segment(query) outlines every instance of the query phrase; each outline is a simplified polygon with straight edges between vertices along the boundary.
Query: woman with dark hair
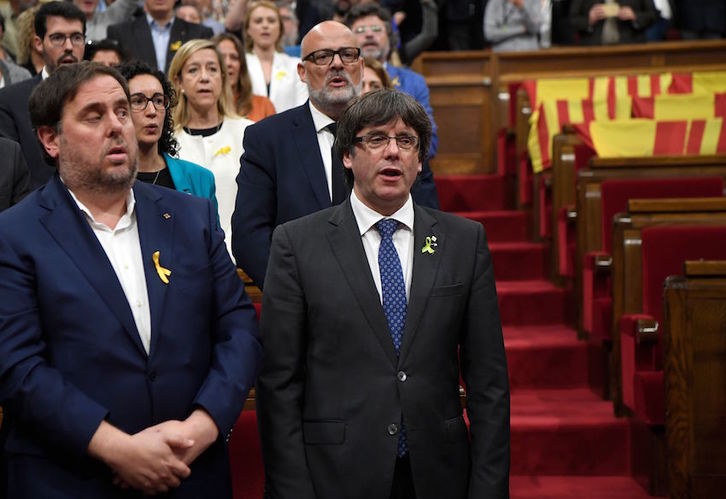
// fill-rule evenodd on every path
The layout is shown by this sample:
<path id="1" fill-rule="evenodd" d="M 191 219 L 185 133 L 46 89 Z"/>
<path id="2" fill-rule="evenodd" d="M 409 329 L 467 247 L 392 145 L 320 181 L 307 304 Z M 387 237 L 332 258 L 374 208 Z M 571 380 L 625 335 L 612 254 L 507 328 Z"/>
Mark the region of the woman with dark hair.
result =
<path id="1" fill-rule="evenodd" d="M 84 60 L 95 62 L 114 67 L 118 66 L 125 61 L 125 57 L 117 41 L 112 39 L 104 39 L 99 41 L 88 40 L 85 47 Z"/>
<path id="2" fill-rule="evenodd" d="M 174 136 L 174 129 L 170 107 L 176 106 L 176 94 L 171 84 L 163 73 L 140 61 L 132 61 L 117 68 L 128 82 L 130 95 L 131 113 L 135 128 L 139 149 L 138 170 L 137 179 L 143 182 L 163 186 L 212 200 L 216 208 L 215 184 L 212 172 L 196 164 L 173 157 L 177 154 L 178 144 Z"/>
<path id="3" fill-rule="evenodd" d="M 235 35 L 228 33 L 223 33 L 215 36 L 212 40 L 223 57 L 227 74 L 227 87 L 231 93 L 230 102 L 239 116 L 245 117 L 255 122 L 275 114 L 275 107 L 267 97 L 252 94 L 252 84 L 247 69 L 246 60 L 243 45 Z"/>

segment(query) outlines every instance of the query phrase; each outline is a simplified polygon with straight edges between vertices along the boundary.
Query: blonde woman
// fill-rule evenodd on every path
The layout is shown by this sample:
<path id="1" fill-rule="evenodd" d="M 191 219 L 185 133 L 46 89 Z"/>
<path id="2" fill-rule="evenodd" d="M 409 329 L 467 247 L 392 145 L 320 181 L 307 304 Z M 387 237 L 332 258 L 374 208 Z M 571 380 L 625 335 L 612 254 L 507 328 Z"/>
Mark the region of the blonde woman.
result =
<path id="1" fill-rule="evenodd" d="M 244 131 L 252 121 L 238 116 L 228 101 L 227 78 L 223 58 L 212 41 L 199 39 L 189 41 L 180 47 L 170 64 L 169 77 L 180 100 L 172 114 L 175 125 L 174 135 L 179 145 L 178 158 L 198 164 L 212 171 L 215 180 L 220 222 L 225 234 L 228 250 L 231 244 L 231 217 L 234 210 L 237 191 L 236 176 L 239 171 L 242 152 Z"/>
<path id="2" fill-rule="evenodd" d="M 308 93 L 306 85 L 300 81 L 297 72 L 297 66 L 301 59 L 286 54 L 282 51 L 281 40 L 283 32 L 282 20 L 277 6 L 273 2 L 262 0 L 248 4 L 244 22 L 245 43 L 247 68 L 251 79 L 253 93 L 269 97 L 278 113 L 305 103 L 308 97 Z"/>

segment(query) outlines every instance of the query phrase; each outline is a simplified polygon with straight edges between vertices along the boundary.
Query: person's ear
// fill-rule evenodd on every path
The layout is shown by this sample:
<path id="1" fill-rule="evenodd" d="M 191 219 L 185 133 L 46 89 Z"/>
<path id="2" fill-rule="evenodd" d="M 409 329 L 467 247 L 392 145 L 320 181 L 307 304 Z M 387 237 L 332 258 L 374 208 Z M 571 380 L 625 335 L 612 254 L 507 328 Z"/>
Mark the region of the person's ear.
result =
<path id="1" fill-rule="evenodd" d="M 297 64 L 297 71 L 299 78 L 303 83 L 307 83 L 306 71 L 304 65 L 305 64 L 301 62 Z"/>
<path id="2" fill-rule="evenodd" d="M 55 159 L 58 157 L 59 151 L 59 134 L 54 127 L 47 126 L 42 126 L 37 129 L 37 135 L 47 154 L 51 157 Z"/>

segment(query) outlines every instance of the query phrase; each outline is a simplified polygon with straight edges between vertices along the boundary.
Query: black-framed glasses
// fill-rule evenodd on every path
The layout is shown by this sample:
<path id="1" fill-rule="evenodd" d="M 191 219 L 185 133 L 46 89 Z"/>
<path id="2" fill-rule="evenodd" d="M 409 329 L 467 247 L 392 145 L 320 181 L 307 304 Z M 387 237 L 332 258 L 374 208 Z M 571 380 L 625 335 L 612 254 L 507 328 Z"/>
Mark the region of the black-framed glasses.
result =
<path id="1" fill-rule="evenodd" d="M 341 61 L 345 64 L 349 64 L 357 62 L 360 56 L 360 49 L 356 47 L 343 47 L 337 50 L 327 49 L 320 49 L 309 54 L 302 59 L 304 61 L 312 61 L 315 65 L 322 66 L 326 66 L 331 64 L 336 54 L 340 56 Z"/>
<path id="2" fill-rule="evenodd" d="M 130 104 L 132 111 L 141 112 L 146 110 L 149 102 L 152 103 L 156 110 L 161 111 L 169 107 L 169 101 L 167 97 L 160 93 L 156 93 L 150 98 L 142 93 L 135 93 L 130 96 Z"/>
<path id="3" fill-rule="evenodd" d="M 362 34 L 369 30 L 373 33 L 379 33 L 383 31 L 384 27 L 381 25 L 360 25 L 362 26 L 358 26 L 352 31 L 356 34 Z"/>
<path id="4" fill-rule="evenodd" d="M 363 136 L 355 137 L 353 142 L 365 144 L 370 150 L 377 150 L 387 147 L 391 140 L 395 140 L 396 144 L 399 149 L 408 151 L 414 149 L 418 144 L 418 139 L 416 136 L 408 135 L 389 136 L 381 134 L 369 134 Z"/>
<path id="5" fill-rule="evenodd" d="M 76 32 L 71 34 L 57 33 L 48 34 L 48 38 L 51 44 L 56 47 L 62 47 L 69 38 L 73 46 L 82 46 L 85 42 L 85 38 L 83 34 L 79 32 Z"/>

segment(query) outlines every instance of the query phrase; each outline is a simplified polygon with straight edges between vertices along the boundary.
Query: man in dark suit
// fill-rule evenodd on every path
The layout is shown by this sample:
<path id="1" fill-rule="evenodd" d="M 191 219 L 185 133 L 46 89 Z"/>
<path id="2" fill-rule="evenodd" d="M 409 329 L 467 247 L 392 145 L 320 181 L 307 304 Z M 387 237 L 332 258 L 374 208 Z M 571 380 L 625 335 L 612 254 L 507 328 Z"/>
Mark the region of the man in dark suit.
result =
<path id="1" fill-rule="evenodd" d="M 125 79 L 114 69 L 90 62 L 61 67 L 35 89 L 30 101 L 31 118 L 46 152 L 57 161 L 58 173 L 45 185 L 0 215 L 0 402 L 6 410 L 9 432 L 5 446 L 8 490 L 2 497 L 91 499 L 141 496 L 169 491 L 170 498 L 232 497 L 228 454 L 225 438 L 235 422 L 257 375 L 261 354 L 254 309 L 246 295 L 227 252 L 211 201 L 135 182 L 138 150 Z M 118 487 L 139 490 L 122 492 Z"/>
<path id="2" fill-rule="evenodd" d="M 570 4 L 570 23 L 572 27 L 579 35 L 580 45 L 606 45 L 645 42 L 645 31 L 656 19 L 656 10 L 652 0 L 572 0 Z"/>
<path id="3" fill-rule="evenodd" d="M 145 15 L 137 17 L 132 20 L 108 26 L 108 38 L 117 40 L 121 48 L 129 59 L 141 59 L 166 74 L 172 59 L 178 49 L 186 42 L 193 39 L 208 39 L 213 36 L 213 32 L 210 28 L 200 24 L 192 24 L 178 18 L 174 15 L 175 0 L 145 0 L 144 5 Z"/>
<path id="4" fill-rule="evenodd" d="M 259 287 L 263 288 L 272 231 L 277 225 L 342 202 L 347 196 L 340 160 L 330 153 L 335 137 L 332 127 L 351 99 L 360 94 L 362 69 L 364 65 L 356 39 L 351 31 L 341 23 L 326 21 L 314 27 L 303 39 L 302 46 L 303 61 L 298 66 L 299 78 L 308 85 L 310 99 L 306 104 L 271 117 L 247 128 L 244 139 L 244 153 L 241 159 L 241 169 L 237 178 L 238 190 L 236 206 L 232 219 L 232 248 L 237 263 Z M 421 205 L 438 208 L 438 200 L 431 170 L 425 170 L 413 190 L 414 199 Z"/>
<path id="5" fill-rule="evenodd" d="M 85 24 L 85 15 L 76 6 L 68 2 L 50 2 L 42 5 L 36 14 L 34 21 L 35 34 L 34 41 L 36 49 L 42 51 L 45 66 L 41 73 L 30 79 L 22 81 L 0 90 L 0 136 L 4 137 L 19 143 L 30 171 L 30 187 L 33 189 L 43 184 L 53 175 L 54 167 L 46 161 L 31 125 L 28 104 L 30 94 L 39 83 L 61 65 L 74 63 L 83 60 Z"/>
<path id="6" fill-rule="evenodd" d="M 23 157 L 19 145 L 11 140 L 0 138 L 0 212 L 17 203 L 28 193 L 30 177 L 28 168 Z"/>
<path id="7" fill-rule="evenodd" d="M 353 180 L 353 192 L 347 202 L 279 226 L 274 232 L 263 298 L 261 326 L 265 360 L 256 391 L 268 497 L 278 499 L 429 499 L 504 498 L 508 496 L 509 450 L 509 399 L 507 370 L 491 260 L 482 225 L 415 204 L 409 193 L 429 146 L 431 127 L 423 108 L 409 95 L 385 89 L 367 94 L 350 105 L 337 124 L 336 150 Z M 459 372 L 466 386 L 469 431 L 463 419 L 459 396 Z"/>

